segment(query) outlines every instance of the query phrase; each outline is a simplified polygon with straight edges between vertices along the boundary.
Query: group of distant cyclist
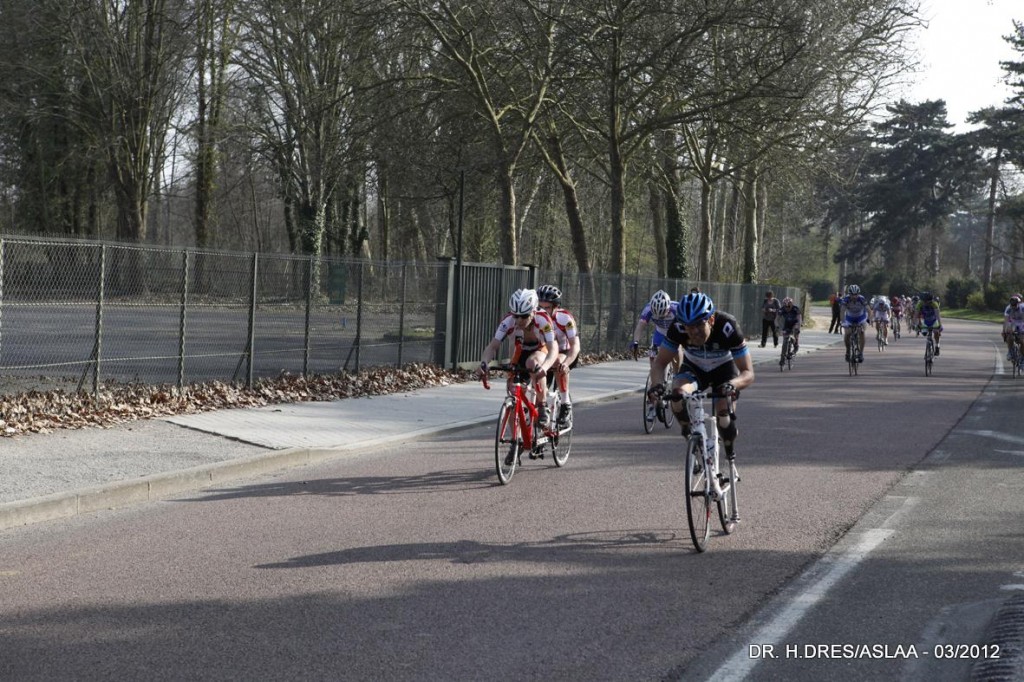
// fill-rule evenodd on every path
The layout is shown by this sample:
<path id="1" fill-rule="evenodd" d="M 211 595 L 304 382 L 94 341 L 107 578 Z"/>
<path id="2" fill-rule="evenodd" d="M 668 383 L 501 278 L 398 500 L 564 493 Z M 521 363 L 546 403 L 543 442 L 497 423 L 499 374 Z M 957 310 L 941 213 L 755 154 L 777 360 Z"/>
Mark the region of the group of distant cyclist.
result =
<path id="1" fill-rule="evenodd" d="M 843 335 L 847 362 L 863 363 L 863 349 L 865 345 L 865 330 L 870 323 L 879 333 L 883 347 L 889 344 L 890 326 L 899 331 L 905 321 L 916 334 L 932 333 L 935 345 L 935 355 L 939 355 L 942 326 L 939 300 L 931 292 L 925 291 L 913 296 L 899 295 L 875 295 L 868 299 L 857 284 L 850 284 L 846 290 L 846 295 L 838 298 L 837 302 L 840 309 L 840 324 Z M 857 349 L 855 354 L 852 348 L 851 337 L 857 333 Z"/>
<path id="2" fill-rule="evenodd" d="M 711 298 L 695 288 L 676 301 L 662 289 L 655 292 L 640 313 L 630 347 L 637 358 L 646 326 L 653 326 L 653 340 L 646 354 L 649 359 L 649 399 L 652 405 L 668 392 L 676 396 L 711 389 L 714 396 L 712 406 L 727 455 L 732 456 L 736 435 L 735 404 L 741 390 L 754 382 L 753 362 L 740 324 L 733 315 L 717 309 Z M 572 407 L 569 389 L 569 372 L 578 364 L 581 345 L 575 316 L 562 306 L 562 291 L 550 283 L 534 289 L 518 289 L 509 299 L 509 312 L 502 318 L 490 343 L 483 349 L 478 374 L 485 377 L 505 338 L 513 338 L 516 346 L 510 363 L 529 371 L 535 384 L 539 424 L 548 424 L 553 416 L 559 429 L 572 427 Z M 847 362 L 863 362 L 864 335 L 868 323 L 876 328 L 882 345 L 888 345 L 891 326 L 897 336 L 902 325 L 919 334 L 930 333 L 934 341 L 934 355 L 939 355 L 942 324 L 939 300 L 928 290 L 913 296 L 898 295 L 866 297 L 857 284 L 850 284 L 838 301 Z M 1003 336 L 1010 356 L 1024 333 L 1024 303 L 1020 294 L 1013 294 L 1004 312 Z M 790 297 L 774 304 L 783 335 L 791 335 L 796 352 L 803 313 Z M 547 415 L 546 390 L 559 390 L 560 404 L 558 415 Z M 688 436 L 689 422 L 682 413 L 686 408 L 682 401 L 671 402 L 684 434 Z M 851 353 L 851 335 L 859 335 L 856 356 Z M 671 386 L 664 385 L 671 376 Z"/>

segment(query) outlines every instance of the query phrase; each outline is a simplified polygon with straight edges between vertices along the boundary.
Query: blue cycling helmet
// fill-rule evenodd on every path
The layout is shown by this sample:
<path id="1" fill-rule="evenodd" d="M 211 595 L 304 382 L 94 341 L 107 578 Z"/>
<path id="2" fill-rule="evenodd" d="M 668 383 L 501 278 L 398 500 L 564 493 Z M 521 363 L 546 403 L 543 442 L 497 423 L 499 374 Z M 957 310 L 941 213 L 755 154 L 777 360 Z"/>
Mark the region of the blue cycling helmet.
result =
<path id="1" fill-rule="evenodd" d="M 705 293 L 689 293 L 681 299 L 676 312 L 676 317 L 678 321 L 684 325 L 693 325 L 706 320 L 715 312 L 715 306 L 712 300 Z"/>

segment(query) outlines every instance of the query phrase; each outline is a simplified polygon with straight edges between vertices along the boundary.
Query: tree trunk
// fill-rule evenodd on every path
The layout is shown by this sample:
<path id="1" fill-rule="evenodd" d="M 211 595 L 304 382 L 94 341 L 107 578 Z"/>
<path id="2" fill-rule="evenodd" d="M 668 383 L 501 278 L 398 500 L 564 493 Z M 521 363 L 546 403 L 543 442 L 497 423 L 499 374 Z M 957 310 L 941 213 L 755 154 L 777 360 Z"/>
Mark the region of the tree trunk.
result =
<path id="1" fill-rule="evenodd" d="M 984 259 L 982 283 L 985 288 L 992 283 L 995 230 L 995 208 L 999 175 L 999 168 L 1003 149 L 999 147 L 996 151 L 992 164 L 992 176 L 990 182 L 986 221 L 986 235 L 984 245 Z"/>
<path id="2" fill-rule="evenodd" d="M 668 277 L 684 279 L 689 277 L 689 256 L 687 248 L 687 238 L 685 226 L 680 208 L 677 189 L 675 185 L 675 178 L 672 177 L 673 187 L 672 191 L 663 191 L 662 195 L 666 213 L 666 235 L 667 269 L 666 273 Z"/>
<path id="3" fill-rule="evenodd" d="M 759 277 L 757 253 L 759 246 L 758 204 L 758 185 L 756 172 L 751 165 L 746 174 L 744 192 L 745 205 L 744 216 L 744 258 L 743 275 L 741 281 L 747 283 L 756 283 Z"/>
<path id="4" fill-rule="evenodd" d="M 514 167 L 505 166 L 499 174 L 500 206 L 499 214 L 501 239 L 501 254 L 502 262 L 507 265 L 517 265 L 519 257 L 519 245 L 517 241 L 516 208 L 516 199 L 514 181 Z"/>
<path id="5" fill-rule="evenodd" d="M 665 204 L 663 194 L 655 181 L 651 180 L 648 184 L 648 203 L 651 220 L 656 262 L 656 273 L 659 278 L 665 278 L 667 271 L 666 234 L 663 206 Z"/>
<path id="6" fill-rule="evenodd" d="M 712 198 L 712 183 L 703 177 L 701 181 L 700 204 L 700 220 L 699 237 L 698 266 L 696 276 L 698 280 L 711 280 L 711 252 L 712 244 L 711 240 L 712 220 L 711 208 Z"/>

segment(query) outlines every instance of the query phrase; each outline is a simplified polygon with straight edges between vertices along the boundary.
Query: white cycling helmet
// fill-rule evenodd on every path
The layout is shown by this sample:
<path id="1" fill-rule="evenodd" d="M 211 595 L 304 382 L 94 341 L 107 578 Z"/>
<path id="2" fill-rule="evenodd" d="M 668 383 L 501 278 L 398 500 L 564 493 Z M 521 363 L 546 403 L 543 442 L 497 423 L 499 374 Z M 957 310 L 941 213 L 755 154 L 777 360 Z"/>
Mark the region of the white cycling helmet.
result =
<path id="1" fill-rule="evenodd" d="M 652 315 L 657 318 L 667 318 L 670 312 L 671 298 L 669 294 L 662 290 L 657 290 L 652 296 L 649 303 Z"/>
<path id="2" fill-rule="evenodd" d="M 511 313 L 515 315 L 526 315 L 535 311 L 538 305 L 538 296 L 536 291 L 532 289 L 519 289 L 514 292 L 509 301 L 509 308 Z"/>
<path id="3" fill-rule="evenodd" d="M 847 293 L 850 295 L 856 295 L 860 294 L 860 287 L 855 284 L 850 284 L 847 288 Z"/>

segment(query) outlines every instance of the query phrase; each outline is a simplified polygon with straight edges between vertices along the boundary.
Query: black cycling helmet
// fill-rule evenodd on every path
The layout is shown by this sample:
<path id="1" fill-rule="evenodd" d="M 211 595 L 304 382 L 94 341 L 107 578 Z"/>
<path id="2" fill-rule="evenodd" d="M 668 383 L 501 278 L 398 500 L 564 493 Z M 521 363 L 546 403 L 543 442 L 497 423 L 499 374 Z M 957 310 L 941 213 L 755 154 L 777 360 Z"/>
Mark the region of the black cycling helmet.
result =
<path id="1" fill-rule="evenodd" d="M 925 291 L 920 294 L 920 300 L 926 302 L 930 302 L 934 299 L 934 295 L 930 292 Z"/>
<path id="2" fill-rule="evenodd" d="M 689 293 L 681 299 L 676 312 L 676 317 L 678 321 L 687 326 L 696 324 L 706 320 L 711 317 L 715 310 L 714 304 L 710 297 L 703 293 Z"/>
<path id="3" fill-rule="evenodd" d="M 541 285 L 537 290 L 539 301 L 544 302 L 548 302 L 556 304 L 560 303 L 562 295 L 560 289 L 553 285 L 547 284 L 545 285 Z"/>

